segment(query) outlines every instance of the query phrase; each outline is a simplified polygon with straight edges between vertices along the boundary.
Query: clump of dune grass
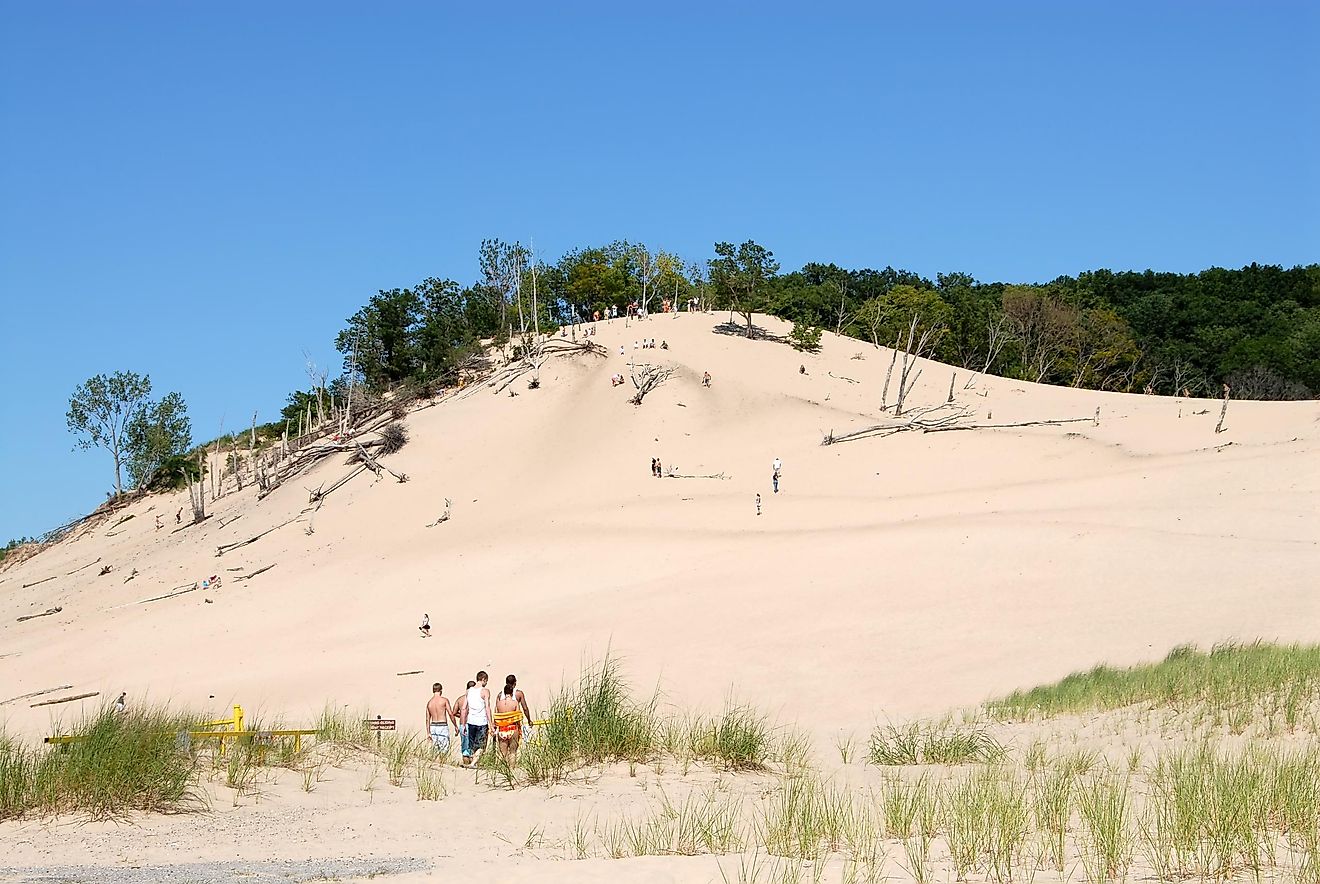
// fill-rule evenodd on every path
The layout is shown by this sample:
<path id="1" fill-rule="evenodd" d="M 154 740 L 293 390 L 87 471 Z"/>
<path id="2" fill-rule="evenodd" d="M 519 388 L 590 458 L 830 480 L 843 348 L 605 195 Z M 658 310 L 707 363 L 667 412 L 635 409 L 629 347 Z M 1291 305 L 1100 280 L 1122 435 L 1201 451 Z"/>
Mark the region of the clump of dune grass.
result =
<path id="1" fill-rule="evenodd" d="M 1002 720 L 1116 709 L 1140 703 L 1182 709 L 1195 705 L 1247 715 L 1259 708 L 1281 716 L 1290 728 L 1301 724 L 1305 707 L 1320 698 L 1320 645 L 1279 645 L 1259 642 L 1247 645 L 1219 644 L 1206 653 L 1192 646 L 1176 647 L 1159 663 L 1122 668 L 1103 666 L 1070 675 L 1056 683 L 1016 692 L 986 705 L 988 713 Z"/>
<path id="2" fill-rule="evenodd" d="M 69 732 L 72 742 L 34 750 L 0 736 L 0 818 L 12 818 L 35 814 L 74 813 L 97 819 L 117 818 L 133 811 L 174 812 L 203 808 L 204 804 L 198 785 L 197 759 L 180 735 L 196 725 L 196 718 L 161 708 L 142 707 L 118 714 L 109 707 L 80 721 Z"/>
<path id="3" fill-rule="evenodd" d="M 884 766 L 897 766 L 931 764 L 952 765 L 975 763 L 994 763 L 1005 755 L 1004 747 L 994 739 L 983 725 L 976 723 L 956 724 L 948 720 L 941 722 L 912 722 L 901 726 L 891 725 L 879 726 L 872 732 L 868 744 L 868 758 L 872 764 Z"/>
<path id="4" fill-rule="evenodd" d="M 518 753 L 517 767 L 530 783 L 558 782 L 570 772 L 585 766 L 623 761 L 641 764 L 655 757 L 661 749 L 663 728 L 657 709 L 657 696 L 641 703 L 635 700 L 616 660 L 606 657 L 601 663 L 586 667 L 575 684 L 569 684 L 551 698 L 544 723 L 537 727 Z"/>
<path id="5" fill-rule="evenodd" d="M 687 751 L 692 758 L 709 762 L 717 767 L 733 771 L 763 770 L 774 748 L 775 743 L 768 717 L 748 705 L 728 704 L 717 718 L 695 718 L 687 728 Z M 785 756 L 791 760 L 796 759 L 802 753 L 799 741 L 790 738 L 785 744 Z"/>
<path id="6" fill-rule="evenodd" d="M 742 849 L 745 839 L 741 805 L 737 798 L 714 789 L 692 792 L 681 801 L 672 801 L 661 788 L 659 805 L 642 816 L 624 819 L 600 829 L 599 833 L 606 855 L 613 857 L 671 855 L 726 854 Z M 579 847 L 579 854 L 586 849 Z"/>

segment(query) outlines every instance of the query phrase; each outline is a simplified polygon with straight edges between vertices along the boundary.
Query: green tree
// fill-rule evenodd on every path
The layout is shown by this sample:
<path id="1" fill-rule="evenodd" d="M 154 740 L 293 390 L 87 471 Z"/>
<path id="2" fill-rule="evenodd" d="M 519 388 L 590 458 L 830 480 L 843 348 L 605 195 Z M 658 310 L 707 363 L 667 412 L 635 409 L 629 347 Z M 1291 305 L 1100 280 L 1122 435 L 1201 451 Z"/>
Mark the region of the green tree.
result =
<path id="1" fill-rule="evenodd" d="M 716 242 L 714 249 L 717 257 L 708 262 L 711 283 L 719 306 L 745 318 L 748 338 L 754 336 L 753 314 L 766 311 L 770 299 L 772 283 L 781 267 L 773 257 L 773 252 L 750 240 L 736 247 L 729 242 Z"/>
<path id="2" fill-rule="evenodd" d="M 110 451 L 114 464 L 116 494 L 123 492 L 122 474 L 127 452 L 127 428 L 151 393 L 151 378 L 131 372 L 118 371 L 111 375 L 97 374 L 77 387 L 71 397 L 66 417 L 68 428 L 77 438 L 77 446 L 84 449 L 96 446 Z"/>
<path id="3" fill-rule="evenodd" d="M 126 440 L 127 470 L 135 487 L 144 486 L 163 462 L 172 456 L 185 454 L 191 443 L 191 426 L 186 404 L 179 393 L 171 392 L 159 401 L 145 403 L 138 409 L 126 426 Z"/>

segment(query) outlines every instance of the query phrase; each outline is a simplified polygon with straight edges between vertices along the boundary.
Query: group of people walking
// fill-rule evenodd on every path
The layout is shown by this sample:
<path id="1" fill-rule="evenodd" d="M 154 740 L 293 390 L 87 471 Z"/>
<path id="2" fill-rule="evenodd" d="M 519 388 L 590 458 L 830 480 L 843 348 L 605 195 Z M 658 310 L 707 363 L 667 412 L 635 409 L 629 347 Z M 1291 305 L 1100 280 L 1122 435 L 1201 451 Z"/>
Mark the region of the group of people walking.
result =
<path id="1" fill-rule="evenodd" d="M 437 753 L 448 755 L 452 750 L 452 736 L 456 731 L 460 738 L 460 749 L 463 766 L 474 766 L 488 747 L 492 736 L 503 759 L 511 765 L 523 739 L 530 734 L 533 719 L 524 692 L 517 688 L 517 677 L 512 674 L 506 676 L 505 683 L 493 700 L 488 685 L 488 675 L 484 670 L 478 672 L 475 679 L 467 682 L 465 692 L 453 704 L 444 696 L 442 683 L 437 682 L 432 685 L 433 694 L 426 705 L 426 731 Z"/>

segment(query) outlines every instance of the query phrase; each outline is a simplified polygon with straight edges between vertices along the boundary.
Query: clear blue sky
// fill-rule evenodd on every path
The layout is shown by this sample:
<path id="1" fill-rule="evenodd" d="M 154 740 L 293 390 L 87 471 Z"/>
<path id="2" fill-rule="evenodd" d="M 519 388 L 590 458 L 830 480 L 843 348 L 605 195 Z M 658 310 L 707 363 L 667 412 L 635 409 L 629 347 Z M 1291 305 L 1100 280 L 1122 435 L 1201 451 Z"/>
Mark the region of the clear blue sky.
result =
<path id="1" fill-rule="evenodd" d="M 303 351 L 337 369 L 333 333 L 375 291 L 437 275 L 472 280 L 482 237 L 529 240 L 549 259 L 572 246 L 628 238 L 704 259 L 715 240 L 757 239 L 792 269 L 809 260 L 934 272 L 960 270 L 985 280 L 1035 281 L 1097 267 L 1188 271 L 1255 261 L 1291 265 L 1319 260 L 1320 16 L 1316 2 L 1014 2 L 809 4 L 600 4 L 40 2 L 0 2 L 0 365 L 5 381 L 0 440 L 0 539 L 43 531 L 103 501 L 112 470 L 105 452 L 73 452 L 63 417 L 70 391 L 89 375 L 126 368 L 150 374 L 158 392 L 183 392 L 200 439 L 276 413 L 288 391 L 305 383 Z"/>

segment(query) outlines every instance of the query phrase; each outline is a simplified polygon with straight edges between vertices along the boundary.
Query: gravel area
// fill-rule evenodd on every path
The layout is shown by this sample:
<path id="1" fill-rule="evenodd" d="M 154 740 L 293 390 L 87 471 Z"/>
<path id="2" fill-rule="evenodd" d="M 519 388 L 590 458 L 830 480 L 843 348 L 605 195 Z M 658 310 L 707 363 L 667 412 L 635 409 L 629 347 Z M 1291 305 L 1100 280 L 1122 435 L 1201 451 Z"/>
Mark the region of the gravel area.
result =
<path id="1" fill-rule="evenodd" d="M 249 884 L 296 884 L 300 882 L 379 877 L 418 871 L 426 865 L 423 861 L 405 858 L 382 858 L 364 859 L 339 858 L 335 859 L 204 862 L 132 867 L 124 866 L 62 866 L 17 868 L 0 866 L 0 882 L 40 882 L 44 884 L 228 884 L 239 881 Z"/>

